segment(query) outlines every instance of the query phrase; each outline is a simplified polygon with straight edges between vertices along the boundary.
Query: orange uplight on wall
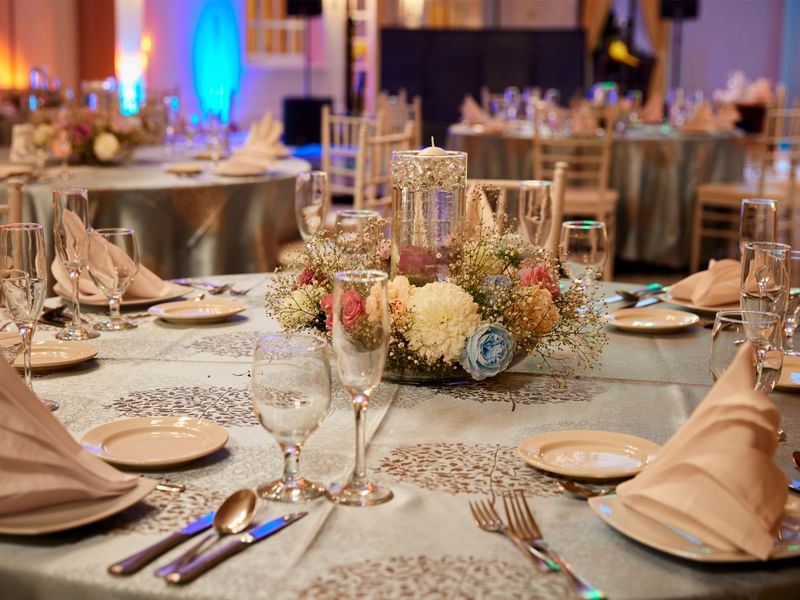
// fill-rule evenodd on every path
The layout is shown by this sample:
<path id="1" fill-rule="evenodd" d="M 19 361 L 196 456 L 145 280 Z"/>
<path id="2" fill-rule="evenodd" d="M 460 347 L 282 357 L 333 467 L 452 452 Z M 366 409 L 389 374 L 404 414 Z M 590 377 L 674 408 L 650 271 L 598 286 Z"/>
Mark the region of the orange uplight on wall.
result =
<path id="1" fill-rule="evenodd" d="M 153 45 L 152 38 L 149 34 L 143 34 L 141 41 L 141 51 L 148 57 L 152 50 Z"/>

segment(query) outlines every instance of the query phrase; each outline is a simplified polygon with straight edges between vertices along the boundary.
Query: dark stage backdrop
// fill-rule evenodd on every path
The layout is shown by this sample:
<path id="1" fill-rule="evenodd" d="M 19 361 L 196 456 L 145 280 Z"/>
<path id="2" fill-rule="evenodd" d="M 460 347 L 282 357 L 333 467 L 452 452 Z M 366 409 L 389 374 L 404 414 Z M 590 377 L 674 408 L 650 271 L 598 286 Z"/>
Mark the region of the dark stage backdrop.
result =
<path id="1" fill-rule="evenodd" d="M 415 30 L 387 28 L 381 31 L 381 88 L 393 93 L 404 87 L 411 96 L 422 96 L 425 140 L 433 134 L 443 144 L 447 126 L 460 118 L 459 109 L 465 95 L 470 93 L 480 102 L 480 88 L 487 85 L 492 92 L 501 92 L 506 86 L 553 88 L 560 89 L 562 102 L 567 102 L 574 94 L 582 91 L 584 83 L 584 32 L 580 30 Z"/>

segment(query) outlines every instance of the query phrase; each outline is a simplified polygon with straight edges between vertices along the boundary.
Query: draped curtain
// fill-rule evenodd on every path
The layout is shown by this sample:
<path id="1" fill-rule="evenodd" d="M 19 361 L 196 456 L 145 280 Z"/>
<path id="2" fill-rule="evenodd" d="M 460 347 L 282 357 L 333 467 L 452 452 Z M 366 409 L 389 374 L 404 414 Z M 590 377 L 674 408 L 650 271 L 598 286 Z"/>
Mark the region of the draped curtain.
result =
<path id="1" fill-rule="evenodd" d="M 655 54 L 655 61 L 651 75 L 648 91 L 648 98 L 657 97 L 663 99 L 665 95 L 666 85 L 666 74 L 668 62 L 668 54 L 670 25 L 669 21 L 662 19 L 660 15 L 661 0 L 639 0 L 640 10 L 644 21 L 647 34 Z"/>

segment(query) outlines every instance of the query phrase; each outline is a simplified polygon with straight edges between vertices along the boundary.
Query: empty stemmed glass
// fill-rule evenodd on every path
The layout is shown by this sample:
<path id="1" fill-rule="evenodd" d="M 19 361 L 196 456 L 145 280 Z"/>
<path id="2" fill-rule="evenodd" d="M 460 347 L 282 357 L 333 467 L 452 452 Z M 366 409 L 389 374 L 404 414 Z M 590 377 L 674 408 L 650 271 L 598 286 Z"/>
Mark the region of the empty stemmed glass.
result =
<path id="1" fill-rule="evenodd" d="M 312 171 L 299 174 L 296 179 L 295 198 L 295 213 L 298 229 L 303 240 L 308 242 L 324 225 L 327 206 L 327 174 L 323 171 Z"/>
<path id="2" fill-rule="evenodd" d="M 792 250 L 789 254 L 789 293 L 787 301 L 787 305 L 786 314 L 784 322 L 784 350 L 786 354 L 799 354 L 795 347 L 794 338 L 800 317 L 800 251 Z"/>
<path id="3" fill-rule="evenodd" d="M 605 223 L 594 221 L 567 221 L 562 224 L 559 252 L 562 265 L 567 275 L 584 288 L 588 292 L 592 284 L 602 273 L 607 257 L 607 233 Z"/>
<path id="4" fill-rule="evenodd" d="M 134 229 L 122 228 L 104 228 L 94 230 L 90 236 L 88 270 L 93 280 L 108 299 L 110 316 L 95 323 L 95 328 L 102 331 L 116 331 L 136 328 L 136 324 L 121 317 L 120 308 L 122 297 L 138 272 L 140 262 Z"/>
<path id="5" fill-rule="evenodd" d="M 88 193 L 86 189 L 58 189 L 53 191 L 53 205 L 54 237 L 57 256 L 68 273 L 70 278 L 73 307 L 72 322 L 59 331 L 55 338 L 68 341 L 83 340 L 98 337 L 98 333 L 83 326 L 80 313 L 79 286 L 81 272 L 87 265 L 90 227 L 88 213 Z"/>
<path id="6" fill-rule="evenodd" d="M 301 448 L 307 437 L 317 429 L 327 414 L 331 400 L 331 381 L 327 341 L 315 335 L 298 333 L 281 333 L 260 338 L 255 351 L 252 375 L 252 392 L 255 412 L 263 427 L 272 434 L 280 446 L 284 457 L 284 469 L 282 479 L 258 486 L 258 494 L 267 499 L 290 502 L 301 502 L 311 500 L 326 493 L 323 485 L 306 480 L 299 475 L 299 460 Z"/>
<path id="7" fill-rule="evenodd" d="M 785 244 L 769 242 L 745 242 L 743 251 L 741 281 L 741 308 L 745 311 L 758 311 L 775 313 L 783 317 L 786 313 L 790 286 L 789 275 L 789 258 L 791 247 Z"/>
<path id="8" fill-rule="evenodd" d="M 389 501 L 393 496 L 392 491 L 369 481 L 366 471 L 366 417 L 370 394 L 381 380 L 387 356 L 389 336 L 388 289 L 388 274 L 373 270 L 340 271 L 335 275 L 332 337 L 338 373 L 343 385 L 350 395 L 355 413 L 356 447 L 354 472 L 345 485 L 335 484 L 328 488 L 328 497 L 336 503 L 355 506 L 370 506 Z"/>
<path id="9" fill-rule="evenodd" d="M 747 242 L 775 242 L 777 232 L 777 206 L 775 201 L 770 199 L 758 198 L 754 199 L 742 199 L 740 207 L 740 221 L 739 234 L 740 256 L 744 257 L 744 247 Z"/>
<path id="10" fill-rule="evenodd" d="M 553 222 L 553 208 L 551 192 L 551 183 L 547 181 L 530 180 L 521 182 L 520 186 L 518 211 L 519 219 L 528 240 L 532 245 L 543 246 L 548 239 Z"/>
<path id="11" fill-rule="evenodd" d="M 47 288 L 47 262 L 42 225 L 35 223 L 15 223 L 0 226 L 0 280 L 7 308 L 20 334 L 24 359 L 24 378 L 27 385 L 32 389 L 31 365 L 31 346 L 36 324 L 41 315 Z M 58 409 L 58 405 L 54 402 L 41 399 L 52 410 Z"/>

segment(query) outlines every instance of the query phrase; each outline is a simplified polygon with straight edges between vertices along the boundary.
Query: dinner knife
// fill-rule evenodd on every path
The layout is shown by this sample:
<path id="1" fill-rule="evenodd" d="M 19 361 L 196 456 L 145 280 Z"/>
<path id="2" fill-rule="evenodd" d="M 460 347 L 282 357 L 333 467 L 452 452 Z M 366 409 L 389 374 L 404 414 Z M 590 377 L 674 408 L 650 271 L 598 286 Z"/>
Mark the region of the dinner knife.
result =
<path id="1" fill-rule="evenodd" d="M 190 523 L 180 530 L 139 552 L 108 567 L 108 573 L 115 575 L 126 575 L 134 573 L 158 557 L 196 534 L 206 530 L 211 527 L 215 513 L 212 511 Z"/>
<path id="2" fill-rule="evenodd" d="M 165 577 L 166 581 L 173 584 L 182 584 L 191 582 L 208 570 L 251 545 L 268 537 L 296 522 L 306 516 L 308 512 L 300 512 L 288 514 L 260 525 L 253 526 L 235 540 L 216 550 L 200 556 L 180 569 L 171 573 Z"/>

